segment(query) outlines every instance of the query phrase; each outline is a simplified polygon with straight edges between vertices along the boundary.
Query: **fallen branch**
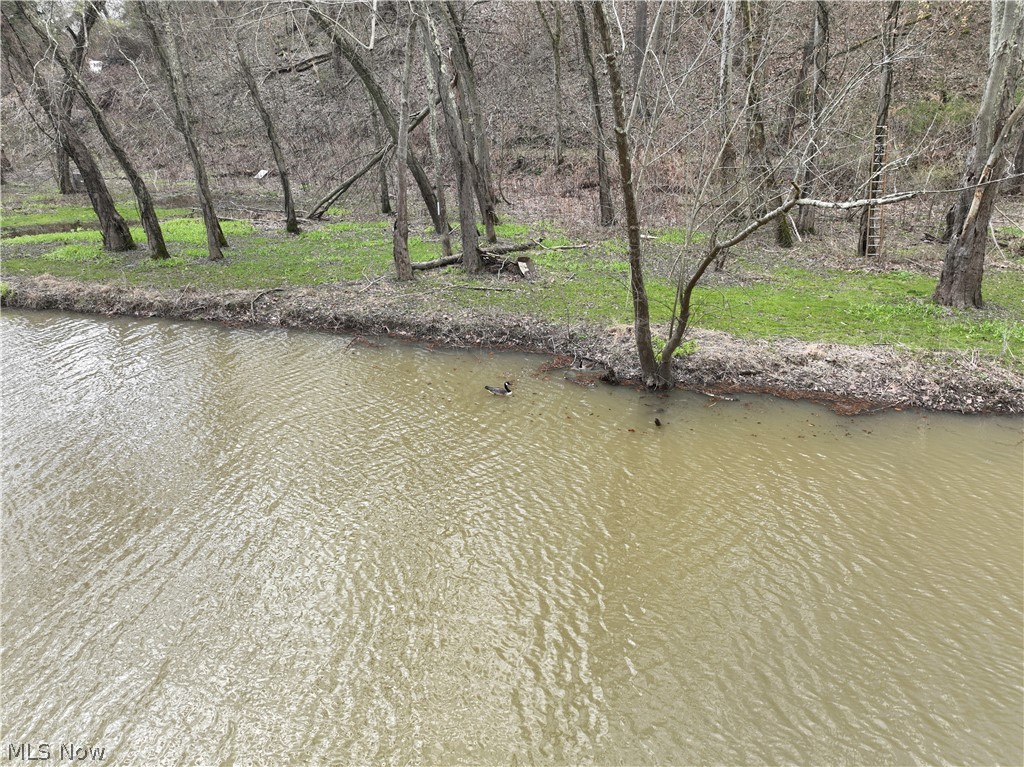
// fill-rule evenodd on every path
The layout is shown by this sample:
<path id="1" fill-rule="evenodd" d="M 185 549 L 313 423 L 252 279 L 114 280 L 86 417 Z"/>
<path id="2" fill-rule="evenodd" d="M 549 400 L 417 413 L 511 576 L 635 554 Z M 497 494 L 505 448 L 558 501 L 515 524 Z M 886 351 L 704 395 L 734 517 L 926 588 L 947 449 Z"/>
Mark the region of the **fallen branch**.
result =
<path id="1" fill-rule="evenodd" d="M 831 202 L 809 198 L 802 198 L 796 201 L 796 206 L 808 206 L 833 209 L 845 209 L 892 204 L 905 201 L 913 198 L 925 192 L 917 191 L 910 191 L 877 198 L 843 202 Z"/>
<path id="2" fill-rule="evenodd" d="M 459 253 L 450 256 L 427 261 L 412 262 L 412 266 L 413 270 L 427 270 L 456 264 L 461 262 L 463 254 Z"/>
<path id="3" fill-rule="evenodd" d="M 394 149 L 394 143 L 389 143 L 373 154 L 368 162 L 340 185 L 330 192 L 318 202 L 309 213 L 307 219 L 321 219 L 326 212 L 352 185 L 384 159 L 390 151 Z"/>
<path id="4" fill-rule="evenodd" d="M 291 65 L 287 65 L 270 71 L 267 76 L 292 72 L 301 72 L 306 71 L 319 64 L 329 62 L 332 54 L 330 52 L 315 55 L 304 60 Z"/>
<path id="5" fill-rule="evenodd" d="M 395 148 L 394 142 L 389 142 L 374 153 L 365 165 L 358 170 L 351 176 L 317 202 L 308 214 L 309 219 L 320 219 L 333 204 L 358 180 L 387 157 L 388 153 Z M 423 120 L 430 112 L 431 107 L 427 106 L 411 118 L 407 133 L 411 133 Z"/>
<path id="6" fill-rule="evenodd" d="M 535 243 L 517 243 L 511 245 L 499 246 L 487 249 L 480 248 L 479 253 L 485 258 L 529 250 L 535 247 Z M 425 270 L 457 264 L 462 261 L 462 252 L 451 256 L 427 261 L 413 262 L 411 267 L 415 270 Z M 499 264 L 503 266 L 518 262 L 503 260 Z"/>
<path id="7" fill-rule="evenodd" d="M 555 251 L 577 249 L 583 249 L 591 246 L 587 243 L 575 245 L 549 246 L 544 245 L 542 241 L 536 238 L 533 242 L 537 244 L 537 246 L 546 251 Z"/>
<path id="8" fill-rule="evenodd" d="M 499 246 L 486 249 L 481 248 L 479 252 L 485 256 L 503 255 L 509 253 L 520 252 L 534 249 L 536 246 L 534 242 L 529 243 L 519 243 L 503 246 Z"/>
<path id="9" fill-rule="evenodd" d="M 263 291 L 256 295 L 250 302 L 250 315 L 251 321 L 255 324 L 256 320 L 255 311 L 255 304 L 261 298 L 275 292 L 282 292 L 284 288 L 272 288 Z"/>

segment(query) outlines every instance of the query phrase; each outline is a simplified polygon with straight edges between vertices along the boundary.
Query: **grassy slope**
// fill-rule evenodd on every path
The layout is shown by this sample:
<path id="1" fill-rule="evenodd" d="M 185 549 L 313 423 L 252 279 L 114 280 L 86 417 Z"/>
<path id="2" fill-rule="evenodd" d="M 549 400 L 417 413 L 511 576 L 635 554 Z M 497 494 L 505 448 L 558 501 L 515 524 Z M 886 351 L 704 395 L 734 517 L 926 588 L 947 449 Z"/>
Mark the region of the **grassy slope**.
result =
<path id="1" fill-rule="evenodd" d="M 799 257 L 781 256 L 766 266 L 764 257 L 745 261 L 741 252 L 728 271 L 743 273 L 744 280 L 716 277 L 696 295 L 695 325 L 748 337 L 790 337 L 803 340 L 855 344 L 899 344 L 910 348 L 970 350 L 1002 358 L 1016 368 L 1024 364 L 1024 272 L 1016 269 L 989 271 L 984 288 L 988 308 L 980 312 L 953 312 L 930 303 L 935 277 L 912 271 L 863 271 L 821 267 Z M 222 262 L 207 260 L 202 222 L 179 209 L 160 210 L 172 258 L 161 263 L 148 259 L 144 249 L 124 255 L 103 252 L 98 231 L 90 229 L 2 238 L 3 274 L 50 275 L 153 287 L 266 288 L 376 279 L 392 273 L 389 221 L 352 221 L 340 210 L 334 221 L 293 237 L 246 222 L 226 221 L 223 226 L 230 245 Z M 549 249 L 572 244 L 553 224 L 508 224 L 498 228 L 502 240 L 521 241 L 544 235 L 543 246 L 529 253 L 542 272 L 535 282 L 471 281 L 456 268 L 422 273 L 407 291 L 429 291 L 450 308 L 527 313 L 558 322 L 584 320 L 610 325 L 631 323 L 624 241 L 613 238 L 589 244 L 586 248 Z M 63 204 L 59 198 L 41 196 L 11 200 L 8 193 L 0 228 L 94 222 L 91 209 Z M 648 281 L 654 322 L 667 322 L 672 306 L 672 292 L 667 272 Z M 684 246 L 680 231 L 669 229 L 649 240 L 653 263 L 670 264 Z M 427 238 L 412 237 L 412 259 L 424 260 L 440 256 L 440 244 Z M 128 203 L 121 210 L 130 222 L 138 219 Z M 132 232 L 140 244 L 146 240 L 137 225 Z M 474 285 L 492 287 L 488 290 L 464 289 Z"/>

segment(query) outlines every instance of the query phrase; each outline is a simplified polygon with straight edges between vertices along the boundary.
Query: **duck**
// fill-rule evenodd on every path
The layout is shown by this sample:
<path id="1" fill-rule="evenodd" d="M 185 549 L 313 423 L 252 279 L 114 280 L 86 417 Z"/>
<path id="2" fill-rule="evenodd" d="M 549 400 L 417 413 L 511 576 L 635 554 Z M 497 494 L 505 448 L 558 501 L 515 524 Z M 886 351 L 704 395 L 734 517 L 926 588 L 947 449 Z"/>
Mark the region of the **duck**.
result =
<path id="1" fill-rule="evenodd" d="M 485 389 L 495 396 L 508 396 L 512 394 L 511 383 L 507 381 L 503 383 L 503 387 L 485 386 Z"/>

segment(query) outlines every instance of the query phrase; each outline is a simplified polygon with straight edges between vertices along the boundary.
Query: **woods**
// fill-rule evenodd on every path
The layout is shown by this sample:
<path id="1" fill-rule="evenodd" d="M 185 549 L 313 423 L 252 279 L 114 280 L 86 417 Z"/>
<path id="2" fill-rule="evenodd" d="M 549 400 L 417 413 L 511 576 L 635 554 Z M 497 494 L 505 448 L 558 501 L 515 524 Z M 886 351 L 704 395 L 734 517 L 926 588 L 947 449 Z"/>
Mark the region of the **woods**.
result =
<path id="1" fill-rule="evenodd" d="M 906 0 L 867 3 L 657 2 L 488 3 L 436 2 L 179 2 L 133 0 L 117 6 L 92 0 L 78 7 L 24 1 L 3 3 L 4 157 L 29 177 L 49 176 L 62 192 L 73 192 L 67 157 L 77 166 L 110 252 L 130 251 L 136 245 L 107 188 L 111 174 L 124 179 L 135 200 L 151 259 L 169 258 L 151 188 L 161 177 L 189 183 L 206 231 L 206 253 L 214 261 L 226 256 L 221 206 L 245 180 L 269 178 L 281 229 L 298 236 L 301 220 L 328 220 L 333 209 L 368 204 L 390 216 L 395 275 L 404 282 L 429 269 L 454 264 L 473 277 L 521 242 L 499 243 L 501 218 L 537 204 L 573 206 L 572 223 L 621 228 L 637 352 L 647 386 L 672 385 L 674 356 L 689 326 L 696 289 L 710 267 L 728 272 L 731 254 L 750 237 L 781 254 L 807 238 L 827 250 L 856 228 L 849 254 L 877 267 L 887 262 L 886 217 L 912 199 L 926 199 L 933 216 L 911 224 L 944 241 L 932 301 L 950 307 L 981 307 L 986 253 L 996 240 L 990 225 L 1002 187 L 1010 187 L 1023 145 L 1020 96 L 1024 18 L 1018 2 L 966 3 L 963 9 Z M 667 327 L 651 322 L 646 231 L 651 226 L 677 226 L 686 233 L 669 271 L 672 306 Z M 439 259 L 416 259 L 409 243 L 425 222 L 443 250 Z"/>

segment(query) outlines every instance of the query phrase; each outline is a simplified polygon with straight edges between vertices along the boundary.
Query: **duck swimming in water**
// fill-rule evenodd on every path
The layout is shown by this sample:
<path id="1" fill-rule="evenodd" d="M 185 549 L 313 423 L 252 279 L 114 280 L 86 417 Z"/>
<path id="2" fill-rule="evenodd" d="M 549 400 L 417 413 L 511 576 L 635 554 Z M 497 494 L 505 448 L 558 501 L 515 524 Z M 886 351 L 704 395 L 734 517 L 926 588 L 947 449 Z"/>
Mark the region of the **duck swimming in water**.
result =
<path id="1" fill-rule="evenodd" d="M 508 396 L 512 394 L 511 383 L 507 381 L 503 383 L 503 387 L 485 386 L 485 389 L 494 395 L 499 396 Z"/>

